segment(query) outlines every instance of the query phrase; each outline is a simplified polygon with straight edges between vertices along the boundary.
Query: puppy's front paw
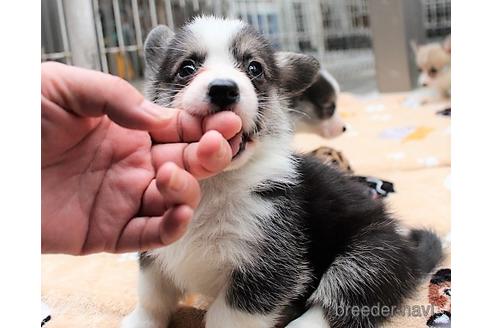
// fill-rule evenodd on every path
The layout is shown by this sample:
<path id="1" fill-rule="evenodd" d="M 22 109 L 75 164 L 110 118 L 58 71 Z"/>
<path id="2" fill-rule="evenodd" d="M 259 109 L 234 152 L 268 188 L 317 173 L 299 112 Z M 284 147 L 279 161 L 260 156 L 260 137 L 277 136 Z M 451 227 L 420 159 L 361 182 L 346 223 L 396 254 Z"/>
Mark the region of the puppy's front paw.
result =
<path id="1" fill-rule="evenodd" d="M 146 313 L 142 310 L 137 308 L 122 320 L 120 328 L 167 328 L 168 324 L 165 322 L 157 320 Z"/>

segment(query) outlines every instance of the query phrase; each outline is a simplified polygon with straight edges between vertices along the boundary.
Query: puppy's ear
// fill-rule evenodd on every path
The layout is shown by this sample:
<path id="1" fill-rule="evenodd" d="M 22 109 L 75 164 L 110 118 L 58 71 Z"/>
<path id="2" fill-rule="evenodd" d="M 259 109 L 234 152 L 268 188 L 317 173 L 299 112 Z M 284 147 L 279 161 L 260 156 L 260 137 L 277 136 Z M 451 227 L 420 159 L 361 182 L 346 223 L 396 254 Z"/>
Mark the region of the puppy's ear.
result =
<path id="1" fill-rule="evenodd" d="M 442 44 L 443 49 L 448 53 L 450 54 L 451 52 L 451 35 L 448 35 L 445 39 Z"/>
<path id="2" fill-rule="evenodd" d="M 146 39 L 144 45 L 144 57 L 146 68 L 147 74 L 151 73 L 155 73 L 158 71 L 163 59 L 163 54 L 170 39 L 173 37 L 174 33 L 169 27 L 163 25 L 159 25 L 154 28 L 149 34 Z"/>
<path id="3" fill-rule="evenodd" d="M 286 52 L 277 52 L 275 55 L 276 62 L 280 70 L 280 86 L 284 94 L 288 96 L 296 96 L 300 94 L 310 86 L 315 80 L 320 69 L 320 65 L 317 59 L 312 56 L 301 54 Z"/>

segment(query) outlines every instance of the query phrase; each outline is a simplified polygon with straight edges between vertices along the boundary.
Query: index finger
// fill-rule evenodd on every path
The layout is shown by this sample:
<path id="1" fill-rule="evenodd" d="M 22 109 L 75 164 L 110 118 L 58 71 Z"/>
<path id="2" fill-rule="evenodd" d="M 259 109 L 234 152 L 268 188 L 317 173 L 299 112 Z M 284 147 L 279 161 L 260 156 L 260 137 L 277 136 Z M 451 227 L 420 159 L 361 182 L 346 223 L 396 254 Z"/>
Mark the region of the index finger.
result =
<path id="1" fill-rule="evenodd" d="M 176 114 L 168 128 L 158 128 L 160 129 L 150 131 L 152 138 L 159 143 L 182 142 L 196 142 L 208 131 L 214 130 L 218 132 L 227 140 L 236 135 L 241 129 L 242 124 L 239 116 L 230 111 L 219 112 L 219 113 L 197 120 L 197 117 L 191 115 L 183 111 L 181 111 Z"/>
<path id="2" fill-rule="evenodd" d="M 191 115 L 178 109 L 164 108 L 144 99 L 142 94 L 126 81 L 116 76 L 53 62 L 42 63 L 42 79 L 41 92 L 44 99 L 53 103 L 73 114 L 84 117 L 96 117 L 106 115 L 114 122 L 126 128 L 153 131 L 152 136 L 159 142 L 185 142 L 198 141 L 205 131 L 212 129 L 219 131 L 226 138 L 230 138 L 241 129 L 241 121 L 237 115 L 230 113 L 219 113 L 217 119 L 212 118 L 208 120 Z"/>

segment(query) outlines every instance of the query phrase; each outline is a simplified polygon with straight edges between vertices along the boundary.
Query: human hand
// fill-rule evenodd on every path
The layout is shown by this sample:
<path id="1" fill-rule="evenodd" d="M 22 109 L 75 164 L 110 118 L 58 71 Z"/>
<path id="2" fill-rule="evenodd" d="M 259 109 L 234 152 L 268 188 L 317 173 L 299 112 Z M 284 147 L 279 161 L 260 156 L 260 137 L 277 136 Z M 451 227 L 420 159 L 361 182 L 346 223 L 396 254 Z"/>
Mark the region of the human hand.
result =
<path id="1" fill-rule="evenodd" d="M 176 109 L 164 109 L 144 99 L 140 93 L 125 81 L 114 76 L 56 63 L 43 63 L 42 68 L 41 100 L 42 112 L 42 249 L 44 253 L 60 252 L 79 255 L 103 251 L 110 252 L 141 251 L 169 244 L 178 239 L 184 232 L 200 199 L 200 192 L 197 180 L 216 174 L 228 166 L 231 160 L 231 150 L 227 141 L 241 130 L 240 118 L 231 112 L 222 112 L 206 118 L 198 118 Z"/>

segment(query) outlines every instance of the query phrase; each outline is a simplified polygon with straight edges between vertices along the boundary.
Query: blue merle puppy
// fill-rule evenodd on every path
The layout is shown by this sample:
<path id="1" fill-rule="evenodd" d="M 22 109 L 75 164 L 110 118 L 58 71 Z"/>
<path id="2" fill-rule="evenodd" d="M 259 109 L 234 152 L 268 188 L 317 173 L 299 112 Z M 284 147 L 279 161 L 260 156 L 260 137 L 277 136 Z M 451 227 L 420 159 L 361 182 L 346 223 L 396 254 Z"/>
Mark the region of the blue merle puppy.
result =
<path id="1" fill-rule="evenodd" d="M 349 309 L 366 306 L 396 306 L 414 290 L 420 279 L 434 267 L 441 257 L 441 245 L 436 235 L 424 230 L 405 230 L 387 213 L 382 203 L 368 198 L 362 186 L 312 158 L 293 154 L 289 148 L 292 133 L 288 113 L 288 100 L 298 95 L 311 85 L 319 69 L 319 63 L 311 56 L 289 53 L 275 53 L 267 40 L 252 28 L 240 21 L 200 16 L 175 33 L 163 26 L 155 27 L 144 44 L 148 78 L 147 96 L 157 104 L 184 109 L 194 115 L 205 116 L 218 111 L 231 110 L 239 115 L 243 124 L 242 131 L 230 141 L 234 156 L 231 164 L 223 173 L 201 182 L 203 197 L 186 234 L 172 245 L 143 253 L 140 257 L 139 301 L 135 310 L 124 319 L 122 327 L 147 328 L 167 327 L 181 297 L 188 292 L 200 293 L 210 298 L 211 304 L 204 319 L 207 328 L 339 327 L 365 328 L 377 326 L 385 317 L 369 314 L 354 315 Z"/>

